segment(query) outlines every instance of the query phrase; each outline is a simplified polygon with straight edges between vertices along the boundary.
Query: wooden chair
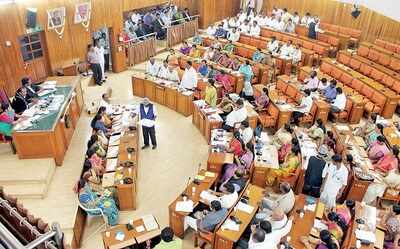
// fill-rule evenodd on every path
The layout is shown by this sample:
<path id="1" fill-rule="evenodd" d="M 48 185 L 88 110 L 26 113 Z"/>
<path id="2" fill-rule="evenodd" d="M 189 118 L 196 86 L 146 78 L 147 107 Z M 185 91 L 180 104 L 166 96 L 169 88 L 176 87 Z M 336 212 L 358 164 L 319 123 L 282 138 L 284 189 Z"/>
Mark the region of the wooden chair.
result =
<path id="1" fill-rule="evenodd" d="M 301 171 L 301 165 L 299 165 L 294 173 L 291 173 L 290 176 L 286 177 L 279 177 L 278 180 L 279 183 L 284 182 L 285 182 L 289 183 L 292 189 L 295 189 L 297 182 L 298 179 Z"/>

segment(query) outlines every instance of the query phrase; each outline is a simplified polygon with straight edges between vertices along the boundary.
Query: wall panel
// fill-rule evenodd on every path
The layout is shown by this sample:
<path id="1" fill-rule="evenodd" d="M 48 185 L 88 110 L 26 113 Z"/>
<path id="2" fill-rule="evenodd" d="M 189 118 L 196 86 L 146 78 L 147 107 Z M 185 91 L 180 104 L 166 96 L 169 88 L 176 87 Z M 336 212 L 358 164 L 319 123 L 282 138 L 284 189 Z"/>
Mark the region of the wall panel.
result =
<path id="1" fill-rule="evenodd" d="M 265 13 L 271 11 L 272 7 L 275 6 L 282 8 L 286 7 L 291 12 L 298 11 L 302 16 L 307 12 L 320 16 L 321 20 L 324 22 L 332 23 L 348 27 L 356 28 L 362 30 L 362 40 L 366 40 L 373 41 L 379 37 L 387 39 L 396 40 L 400 39 L 400 23 L 392 19 L 365 7 L 361 7 L 361 14 L 356 20 L 350 15 L 353 5 L 331 0 L 271 0 L 269 1 L 265 1 L 264 8 Z M 381 4 L 385 4 L 383 0 Z"/>

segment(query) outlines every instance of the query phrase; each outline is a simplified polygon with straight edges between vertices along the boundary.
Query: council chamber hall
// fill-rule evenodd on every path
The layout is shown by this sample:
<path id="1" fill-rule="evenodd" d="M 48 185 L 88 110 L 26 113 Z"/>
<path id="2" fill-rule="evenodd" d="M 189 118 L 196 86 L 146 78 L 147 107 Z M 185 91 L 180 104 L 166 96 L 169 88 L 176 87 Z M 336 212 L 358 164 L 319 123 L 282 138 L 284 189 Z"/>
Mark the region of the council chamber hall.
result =
<path id="1" fill-rule="evenodd" d="M 400 32 L 400 2 L 394 0 L 39 0 L 0 0 L 0 249 L 183 249 L 195 248 L 224 249 L 400 249 Z"/>

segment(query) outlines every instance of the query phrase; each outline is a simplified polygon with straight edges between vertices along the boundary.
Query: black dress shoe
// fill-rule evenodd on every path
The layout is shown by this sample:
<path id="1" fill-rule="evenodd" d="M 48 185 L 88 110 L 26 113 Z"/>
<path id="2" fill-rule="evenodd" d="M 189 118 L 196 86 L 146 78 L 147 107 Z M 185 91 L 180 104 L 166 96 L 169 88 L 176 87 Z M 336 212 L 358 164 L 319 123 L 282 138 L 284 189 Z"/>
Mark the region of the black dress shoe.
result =
<path id="1" fill-rule="evenodd" d="M 145 145 L 141 147 L 142 150 L 148 148 L 149 146 L 150 145 Z"/>
<path id="2" fill-rule="evenodd" d="M 157 148 L 157 145 L 153 145 L 152 148 L 153 150 Z"/>

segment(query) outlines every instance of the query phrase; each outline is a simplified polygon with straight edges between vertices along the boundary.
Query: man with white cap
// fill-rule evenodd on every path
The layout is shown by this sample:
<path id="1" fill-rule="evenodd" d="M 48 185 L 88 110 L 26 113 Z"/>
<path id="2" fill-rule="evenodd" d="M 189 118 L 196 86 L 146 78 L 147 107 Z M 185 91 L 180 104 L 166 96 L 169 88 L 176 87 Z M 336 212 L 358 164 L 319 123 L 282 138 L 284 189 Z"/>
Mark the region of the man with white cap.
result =
<path id="1" fill-rule="evenodd" d="M 318 199 L 320 195 L 320 191 L 323 181 L 322 173 L 323 173 L 326 163 L 325 159 L 328 153 L 328 149 L 325 145 L 321 145 L 318 150 L 318 154 L 315 156 L 311 156 L 308 161 L 308 165 L 305 173 L 304 180 L 303 193 L 314 197 Z"/>
<path id="2" fill-rule="evenodd" d="M 142 146 L 142 149 L 146 149 L 149 145 L 149 138 L 151 139 L 152 147 L 152 149 L 156 149 L 157 145 L 155 133 L 155 122 L 157 115 L 155 106 L 151 103 L 150 103 L 148 98 L 144 98 L 142 102 L 139 106 L 139 110 L 138 111 L 140 120 L 139 123 L 141 124 L 142 128 L 144 144 L 144 146 Z"/>

